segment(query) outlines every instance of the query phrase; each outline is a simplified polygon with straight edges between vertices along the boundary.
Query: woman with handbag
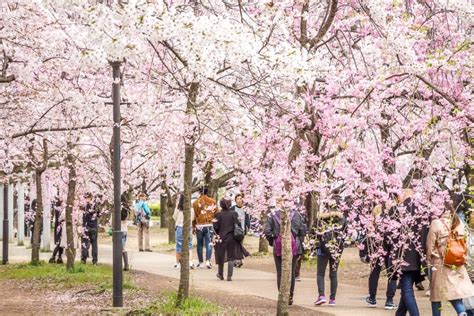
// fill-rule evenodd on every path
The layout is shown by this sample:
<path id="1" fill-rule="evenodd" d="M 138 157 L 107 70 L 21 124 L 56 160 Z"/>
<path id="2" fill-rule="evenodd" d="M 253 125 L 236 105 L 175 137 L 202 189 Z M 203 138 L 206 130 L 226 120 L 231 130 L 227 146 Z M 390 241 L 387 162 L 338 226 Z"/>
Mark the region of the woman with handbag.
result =
<path id="1" fill-rule="evenodd" d="M 231 201 L 223 198 L 220 202 L 221 211 L 215 215 L 213 227 L 216 234 L 215 239 L 215 253 L 216 263 L 218 266 L 218 272 L 216 276 L 223 281 L 224 263 L 228 262 L 227 281 L 232 281 L 233 270 L 234 264 L 234 260 L 240 260 L 249 255 L 249 254 L 242 244 L 244 233 L 242 229 L 236 213 L 230 210 L 231 205 Z"/>
<path id="2" fill-rule="evenodd" d="M 465 241 L 466 239 L 466 231 L 465 226 L 460 220 L 451 204 L 445 203 L 445 211 L 441 218 L 433 220 L 430 227 L 427 242 L 427 261 L 431 269 L 430 296 L 433 316 L 440 316 L 442 307 L 440 302 L 448 300 L 456 311 L 457 315 L 467 315 L 463 300 L 474 295 L 474 288 L 466 269 L 466 263 L 467 249 Z"/>
<path id="3" fill-rule="evenodd" d="M 149 237 L 149 224 L 151 212 L 146 201 L 146 193 L 141 193 L 137 196 L 139 201 L 135 204 L 135 223 L 138 228 L 138 244 L 140 252 L 146 251 L 147 252 L 153 252 L 150 248 Z M 146 244 L 144 249 L 143 244 Z"/>

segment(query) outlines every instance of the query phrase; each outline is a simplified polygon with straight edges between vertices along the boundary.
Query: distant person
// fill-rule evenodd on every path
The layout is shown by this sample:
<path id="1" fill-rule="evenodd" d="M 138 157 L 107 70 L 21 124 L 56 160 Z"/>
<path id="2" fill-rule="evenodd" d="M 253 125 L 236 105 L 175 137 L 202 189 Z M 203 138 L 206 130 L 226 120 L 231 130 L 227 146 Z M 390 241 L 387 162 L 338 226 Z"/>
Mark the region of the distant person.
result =
<path id="1" fill-rule="evenodd" d="M 408 245 L 403 245 L 401 249 L 395 252 L 401 252 L 403 263 L 401 267 L 400 281 L 401 293 L 400 304 L 399 302 L 395 316 L 404 316 L 408 313 L 412 316 L 418 316 L 420 315 L 413 287 L 415 284 L 423 281 L 425 277 L 425 269 L 426 263 L 423 258 L 425 249 L 421 249 L 426 245 L 427 227 L 421 224 L 421 219 L 417 218 L 417 208 L 412 199 L 413 193 L 412 189 L 405 189 L 399 198 L 399 202 L 397 210 L 399 219 L 401 217 L 408 218 L 413 217 L 410 223 L 408 223 L 406 228 L 411 232 L 412 237 L 407 241 Z M 406 213 L 399 213 L 403 209 Z"/>
<path id="2" fill-rule="evenodd" d="M 63 263 L 62 256 L 64 249 L 61 245 L 62 233 L 63 225 L 62 225 L 65 220 L 64 207 L 63 209 L 62 200 L 58 197 L 56 197 L 52 204 L 53 213 L 54 217 L 54 241 L 55 247 L 51 258 L 48 263 L 54 263 L 61 264 Z M 57 260 L 56 258 L 57 255 Z"/>
<path id="3" fill-rule="evenodd" d="M 457 215 L 455 209 L 450 203 L 446 203 L 445 207 L 445 211 L 440 219 L 433 220 L 430 227 L 427 242 L 427 260 L 431 270 L 430 293 L 430 298 L 433 316 L 440 316 L 442 309 L 441 301 L 449 301 L 458 315 L 466 315 L 467 310 L 463 303 L 463 299 L 474 296 L 474 287 L 467 272 L 466 265 L 467 247 L 464 254 L 459 253 L 457 257 L 453 255 L 453 251 L 448 249 L 451 242 L 455 241 L 458 239 L 466 240 L 467 236 L 467 231 L 464 224 Z M 457 259 L 457 262 L 448 262 L 452 258 Z M 453 250 L 455 244 L 452 243 Z"/>
<path id="4" fill-rule="evenodd" d="M 273 247 L 273 254 L 277 275 L 277 287 L 279 291 L 280 289 L 282 265 L 282 236 L 280 231 L 281 223 L 281 210 L 284 206 L 282 197 L 277 200 L 276 209 L 268 218 L 264 228 L 264 235 L 269 243 L 269 245 Z M 292 210 L 289 215 L 291 223 L 291 248 L 292 254 L 291 277 L 290 290 L 289 305 L 293 305 L 293 299 L 295 287 L 295 280 L 296 264 L 298 256 L 302 254 L 303 248 L 300 237 L 305 235 L 304 227 L 301 216 L 296 210 Z"/>
<path id="5" fill-rule="evenodd" d="M 216 254 L 215 256 L 218 269 L 217 277 L 222 280 L 224 279 L 224 263 L 228 262 L 227 281 L 232 281 L 234 262 L 234 260 L 241 260 L 249 254 L 242 245 L 242 241 L 236 240 L 234 233 L 235 225 L 241 226 L 237 213 L 230 210 L 231 205 L 231 201 L 223 198 L 220 202 L 221 211 L 216 215 L 213 227 L 216 234 L 215 249 Z"/>
<path id="6" fill-rule="evenodd" d="M 122 242 L 122 249 L 123 265 L 123 269 L 124 271 L 128 271 L 130 270 L 128 254 L 126 249 L 126 245 L 128 234 L 128 222 L 131 211 L 130 205 L 128 200 L 126 194 L 123 193 L 121 196 L 121 220 Z"/>
<path id="7" fill-rule="evenodd" d="M 397 286 L 397 282 L 393 277 L 394 269 L 393 271 L 392 256 L 394 255 L 393 251 L 393 247 L 389 241 L 389 233 L 383 231 L 383 222 L 390 219 L 389 213 L 390 211 L 386 209 L 392 206 L 386 205 L 376 205 L 372 211 L 373 220 L 369 227 L 374 230 L 375 234 L 384 237 L 380 242 L 370 237 L 366 237 L 365 249 L 368 250 L 369 248 L 373 249 L 372 252 L 377 252 L 381 247 L 385 255 L 377 256 L 376 259 L 371 262 L 371 270 L 368 282 L 369 284 L 369 296 L 365 299 L 368 306 L 373 308 L 377 307 L 377 303 L 376 299 L 378 284 L 383 265 L 384 265 L 388 276 L 386 295 L 385 309 L 390 310 L 398 308 L 394 301 Z M 367 255 L 369 254 L 367 250 Z"/>
<path id="8" fill-rule="evenodd" d="M 330 289 L 329 306 L 336 306 L 336 296 L 338 285 L 337 272 L 344 247 L 346 226 L 347 226 L 346 220 L 342 212 L 338 211 L 330 211 L 328 212 L 324 212 L 319 215 L 318 223 L 316 227 L 316 236 L 318 241 L 317 256 L 317 277 L 318 297 L 314 304 L 318 306 L 326 303 L 325 288 L 325 279 L 326 269 L 329 268 Z"/>
<path id="9" fill-rule="evenodd" d="M 140 252 L 153 252 L 150 248 L 149 235 L 149 228 L 151 216 L 151 212 L 149 207 L 146 201 L 147 197 L 145 193 L 141 193 L 137 196 L 139 201 L 135 204 L 135 223 L 138 228 L 138 246 Z"/>
<path id="10" fill-rule="evenodd" d="M 82 245 L 81 262 L 85 264 L 89 255 L 89 248 L 92 248 L 92 262 L 95 266 L 98 261 L 98 219 L 101 215 L 94 204 L 92 203 L 93 195 L 89 192 L 84 195 L 85 203 L 83 208 L 82 221 L 83 226 L 82 235 L 82 239 L 81 241 Z"/>
<path id="11" fill-rule="evenodd" d="M 230 210 L 236 212 L 240 223 L 243 230 L 246 235 L 250 227 L 250 215 L 245 211 L 244 206 L 244 196 L 241 192 L 235 196 L 235 202 L 236 204 L 231 207 Z M 243 264 L 242 260 L 234 260 L 234 266 L 238 268 L 242 268 Z"/>
<path id="12" fill-rule="evenodd" d="M 199 262 L 197 267 L 203 267 L 204 264 L 203 259 L 203 246 L 206 246 L 206 262 L 205 264 L 208 269 L 212 269 L 212 265 L 210 261 L 212 256 L 212 244 L 211 244 L 213 237 L 213 221 L 217 208 L 216 201 L 206 195 L 209 193 L 207 187 L 203 187 L 200 192 L 201 194 L 199 198 L 193 203 L 193 207 L 195 215 L 195 218 L 193 222 L 193 229 L 196 234 L 197 244 L 197 253 Z"/>
<path id="13" fill-rule="evenodd" d="M 173 218 L 175 222 L 175 228 L 176 250 L 176 261 L 175 268 L 180 268 L 181 260 L 181 255 L 183 247 L 184 237 L 183 238 L 184 216 L 183 212 L 184 208 L 184 195 L 181 194 L 179 200 L 177 207 L 173 214 Z M 194 269 L 194 265 L 192 261 L 192 222 L 194 219 L 194 212 L 190 210 L 190 227 L 188 247 L 189 249 L 189 265 L 191 269 Z"/>

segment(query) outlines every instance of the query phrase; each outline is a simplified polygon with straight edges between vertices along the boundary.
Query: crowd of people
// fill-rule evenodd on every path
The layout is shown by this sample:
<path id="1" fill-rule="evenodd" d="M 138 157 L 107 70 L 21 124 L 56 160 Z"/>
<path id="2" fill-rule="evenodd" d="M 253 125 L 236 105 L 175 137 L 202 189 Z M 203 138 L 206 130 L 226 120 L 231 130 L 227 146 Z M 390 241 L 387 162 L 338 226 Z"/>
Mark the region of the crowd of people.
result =
<path id="1" fill-rule="evenodd" d="M 384 269 L 388 277 L 384 309 L 395 310 L 397 316 L 407 315 L 414 316 L 420 315 L 413 288 L 423 289 L 422 281 L 428 280 L 433 316 L 441 315 L 443 301 L 449 301 L 458 315 L 474 315 L 465 302 L 474 297 L 474 288 L 467 271 L 467 249 L 465 241 L 468 233 L 464 219 L 457 216 L 456 205 L 447 202 L 442 209 L 446 210 L 437 218 L 431 218 L 430 223 L 412 222 L 405 228 L 411 239 L 406 243 L 400 242 L 400 236 L 396 237 L 384 227 L 384 220 L 397 218 L 401 208 L 408 214 L 415 214 L 417 206 L 413 201 L 411 190 L 405 190 L 401 196 L 392 195 L 392 201 L 381 205 L 374 205 L 370 212 L 371 220 L 367 228 L 359 231 L 355 241 L 359 249 L 361 261 L 370 265 L 366 303 L 369 308 L 377 308 L 376 294 L 381 273 Z M 246 210 L 243 194 L 236 194 L 233 200 L 224 197 L 219 202 L 208 196 L 207 188 L 202 188 L 200 195 L 192 204 L 189 240 L 185 242 L 183 237 L 184 217 L 184 195 L 180 196 L 173 214 L 176 242 L 176 268 L 180 268 L 182 248 L 188 246 L 190 268 L 213 268 L 212 255 L 214 250 L 218 279 L 232 281 L 234 269 L 243 267 L 243 259 L 249 255 L 242 242 L 251 225 L 251 216 Z M 306 217 L 296 202 L 296 207 L 288 212 L 291 229 L 291 278 L 289 304 L 293 304 L 296 283 L 300 278 L 301 261 L 305 254 L 315 254 L 317 263 L 316 280 L 318 294 L 314 305 L 319 306 L 325 304 L 335 307 L 338 284 L 338 269 L 341 257 L 348 240 L 348 213 L 340 210 L 338 204 L 328 205 L 318 214 L 316 222 L 309 228 Z M 146 194 L 140 192 L 133 206 L 122 195 L 122 210 L 123 250 L 124 270 L 130 269 L 126 247 L 128 223 L 132 216 L 138 232 L 138 249 L 142 252 L 151 252 L 149 233 L 151 214 Z M 98 264 L 97 238 L 98 234 L 98 221 L 102 214 L 93 199 L 93 194 L 86 193 L 79 218 L 74 221 L 78 229 L 74 231 L 75 239 L 80 239 L 81 261 L 86 264 L 91 247 L 92 264 Z M 285 202 L 281 197 L 271 209 L 263 228 L 263 234 L 273 249 L 273 255 L 277 278 L 277 287 L 280 288 L 282 268 L 282 252 L 281 215 Z M 62 263 L 62 254 L 67 247 L 63 202 L 57 198 L 53 203 L 54 241 L 56 245 L 49 263 Z M 197 242 L 197 266 L 192 261 L 193 234 Z M 326 299 L 325 276 L 329 269 L 329 300 Z M 394 301 L 396 290 L 400 288 L 400 300 L 398 304 Z M 32 201 L 30 211 L 35 212 L 35 201 Z M 227 264 L 227 273 L 224 277 L 224 265 Z"/>

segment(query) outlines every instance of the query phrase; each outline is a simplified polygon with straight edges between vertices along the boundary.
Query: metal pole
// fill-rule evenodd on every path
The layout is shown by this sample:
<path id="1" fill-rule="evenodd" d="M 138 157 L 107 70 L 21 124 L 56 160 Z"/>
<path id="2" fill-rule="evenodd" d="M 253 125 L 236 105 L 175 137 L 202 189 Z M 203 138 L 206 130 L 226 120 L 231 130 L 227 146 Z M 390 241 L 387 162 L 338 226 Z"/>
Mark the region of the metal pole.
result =
<path id="1" fill-rule="evenodd" d="M 8 208 L 8 198 L 9 188 L 8 184 L 4 184 L 3 191 L 3 208 L 4 212 L 3 227 L 3 239 L 2 264 L 4 265 L 8 264 L 9 248 L 8 250 L 9 245 L 8 234 L 9 234 L 8 229 L 9 229 Z"/>
<path id="2" fill-rule="evenodd" d="M 8 224 L 8 237 L 9 243 L 13 242 L 13 231 L 14 213 L 14 209 L 13 211 L 14 205 L 14 184 L 12 181 L 8 186 L 8 214 L 9 223 Z"/>
<path id="3" fill-rule="evenodd" d="M 113 73 L 112 97 L 113 101 L 113 119 L 114 123 L 113 130 L 113 168 L 114 202 L 113 225 L 113 307 L 123 307 L 123 297 L 122 288 L 123 284 L 122 259 L 122 246 L 121 217 L 120 213 L 121 203 L 120 197 L 121 193 L 120 146 L 120 123 L 121 119 L 120 110 L 120 76 L 121 78 L 120 71 L 121 62 L 115 61 L 117 62 L 111 62 Z"/>

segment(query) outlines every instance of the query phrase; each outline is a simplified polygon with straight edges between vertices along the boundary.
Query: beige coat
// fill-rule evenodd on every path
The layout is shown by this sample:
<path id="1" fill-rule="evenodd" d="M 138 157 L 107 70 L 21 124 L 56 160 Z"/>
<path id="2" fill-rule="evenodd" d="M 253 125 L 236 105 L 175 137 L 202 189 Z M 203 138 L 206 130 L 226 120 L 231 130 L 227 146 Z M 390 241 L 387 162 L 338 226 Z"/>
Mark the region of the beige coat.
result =
<path id="1" fill-rule="evenodd" d="M 432 272 L 432 276 L 430 284 L 430 300 L 433 302 L 439 302 L 449 300 L 460 299 L 470 297 L 474 295 L 474 287 L 467 273 L 466 266 L 456 267 L 446 267 L 443 263 L 451 222 L 449 214 L 439 219 L 433 220 L 431 224 L 427 241 L 427 258 L 429 266 L 433 267 Z M 465 225 L 462 223 L 455 229 L 461 237 L 466 234 Z"/>

